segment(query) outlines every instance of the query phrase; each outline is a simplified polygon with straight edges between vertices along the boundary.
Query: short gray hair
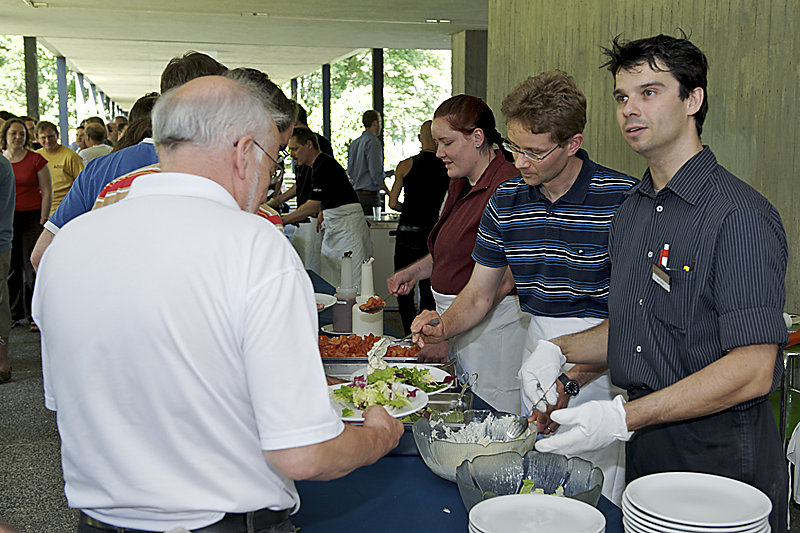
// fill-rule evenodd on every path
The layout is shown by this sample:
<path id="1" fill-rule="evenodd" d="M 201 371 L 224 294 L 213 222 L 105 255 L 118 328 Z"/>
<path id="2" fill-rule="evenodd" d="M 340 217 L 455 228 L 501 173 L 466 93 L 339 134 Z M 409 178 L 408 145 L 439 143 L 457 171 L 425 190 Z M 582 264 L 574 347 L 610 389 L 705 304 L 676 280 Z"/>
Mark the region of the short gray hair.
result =
<path id="1" fill-rule="evenodd" d="M 228 86 L 211 88 L 201 93 L 196 93 L 189 96 L 182 94 L 184 86 L 177 87 L 168 91 L 157 100 L 152 112 L 153 138 L 158 148 L 166 153 L 181 144 L 191 144 L 198 147 L 214 147 L 231 143 L 245 135 L 257 136 L 266 130 L 270 141 L 274 140 L 271 129 L 272 120 L 259 95 L 258 90 L 249 83 L 236 81 L 234 89 Z"/>
<path id="2" fill-rule="evenodd" d="M 246 86 L 252 87 L 258 94 L 267 110 L 275 122 L 279 132 L 283 132 L 292 127 L 297 117 L 297 104 L 292 100 L 286 97 L 282 90 L 265 73 L 256 69 L 242 67 L 227 71 L 223 76 Z"/>

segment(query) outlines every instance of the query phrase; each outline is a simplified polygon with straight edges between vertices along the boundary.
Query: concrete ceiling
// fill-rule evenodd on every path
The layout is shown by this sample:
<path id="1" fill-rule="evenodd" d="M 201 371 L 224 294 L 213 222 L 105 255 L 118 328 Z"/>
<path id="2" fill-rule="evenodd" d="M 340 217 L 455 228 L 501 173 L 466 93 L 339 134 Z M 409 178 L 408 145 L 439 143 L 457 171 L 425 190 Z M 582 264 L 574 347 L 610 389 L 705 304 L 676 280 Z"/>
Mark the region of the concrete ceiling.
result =
<path id="1" fill-rule="evenodd" d="M 34 36 L 54 53 L 65 57 L 70 68 L 83 74 L 125 110 L 145 92 L 158 90 L 160 73 L 170 58 L 191 50 L 206 52 L 228 67 L 249 66 L 266 72 L 279 84 L 367 48 L 399 48 L 450 49 L 450 35 L 463 30 L 486 29 L 488 21 L 488 0 L 230 0 L 57 0 L 42 2 L 30 0 L 0 0 L 0 34 Z M 451 21 L 443 23 L 425 22 L 434 19 Z"/>

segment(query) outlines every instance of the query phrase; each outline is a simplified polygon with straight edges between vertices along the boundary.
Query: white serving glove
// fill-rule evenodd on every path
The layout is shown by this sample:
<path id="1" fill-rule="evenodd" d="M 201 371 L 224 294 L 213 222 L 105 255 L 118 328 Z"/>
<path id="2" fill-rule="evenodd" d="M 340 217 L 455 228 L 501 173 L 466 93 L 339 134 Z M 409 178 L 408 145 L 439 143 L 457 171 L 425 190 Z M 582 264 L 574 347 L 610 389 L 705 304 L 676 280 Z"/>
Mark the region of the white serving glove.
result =
<path id="1" fill-rule="evenodd" d="M 562 371 L 562 367 L 566 361 L 566 357 L 562 353 L 560 348 L 551 342 L 544 340 L 539 340 L 535 348 L 521 368 L 518 375 L 521 382 L 522 398 L 524 413 L 530 414 L 534 408 L 546 413 L 547 404 L 555 405 L 558 398 L 557 387 L 554 385 Z"/>
<path id="2" fill-rule="evenodd" d="M 557 432 L 551 436 L 538 441 L 535 446 L 536 450 L 543 452 L 553 452 L 571 456 L 579 455 L 586 452 L 598 450 L 606 447 L 616 440 L 628 441 L 634 433 L 628 430 L 623 396 L 619 395 L 612 400 L 591 401 L 576 407 L 553 411 L 550 415 L 552 420 L 561 426 Z"/>

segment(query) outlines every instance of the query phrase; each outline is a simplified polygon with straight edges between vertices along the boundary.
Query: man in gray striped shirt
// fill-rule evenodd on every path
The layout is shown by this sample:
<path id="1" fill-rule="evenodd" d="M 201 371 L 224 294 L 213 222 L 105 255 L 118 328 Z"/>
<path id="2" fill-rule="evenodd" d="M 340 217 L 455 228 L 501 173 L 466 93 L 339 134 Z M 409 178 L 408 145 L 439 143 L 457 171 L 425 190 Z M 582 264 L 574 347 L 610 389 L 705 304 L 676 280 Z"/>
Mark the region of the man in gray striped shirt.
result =
<path id="1" fill-rule="evenodd" d="M 782 368 L 779 353 L 788 336 L 782 318 L 787 250 L 785 234 L 778 213 L 765 198 L 718 164 L 711 150 L 700 143 L 701 128 L 708 108 L 706 93 L 707 60 L 702 52 L 689 41 L 661 35 L 631 42 L 616 40 L 607 52 L 609 70 L 614 74 L 618 121 L 627 144 L 648 161 L 648 170 L 617 212 L 611 228 L 609 243 L 612 265 L 608 320 L 587 332 L 555 339 L 539 346 L 522 387 L 526 394 L 536 398 L 554 382 L 559 362 L 609 363 L 613 383 L 628 390 L 629 402 L 619 397 L 553 412 L 551 417 L 563 426 L 557 434 L 536 444 L 538 450 L 578 455 L 618 440 L 626 441 L 626 480 L 663 471 L 696 471 L 726 476 L 751 484 L 768 494 L 774 506 L 769 520 L 773 531 L 786 531 L 787 474 L 777 425 L 766 397 L 779 384 Z"/>

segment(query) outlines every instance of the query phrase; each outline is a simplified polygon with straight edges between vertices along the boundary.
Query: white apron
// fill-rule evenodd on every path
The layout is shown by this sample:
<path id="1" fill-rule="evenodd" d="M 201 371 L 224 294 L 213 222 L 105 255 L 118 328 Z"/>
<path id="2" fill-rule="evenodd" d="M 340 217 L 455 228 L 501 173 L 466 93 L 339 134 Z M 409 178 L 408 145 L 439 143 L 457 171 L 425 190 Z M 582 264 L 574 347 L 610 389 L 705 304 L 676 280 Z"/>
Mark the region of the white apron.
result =
<path id="1" fill-rule="evenodd" d="M 621 506 L 621 498 L 625 483 L 625 444 L 620 441 L 616 441 L 608 447 L 597 451 L 584 453 L 580 456 L 602 469 L 604 476 L 603 495 L 617 505 Z M 602 322 L 602 319 L 570 317 L 559 318 L 532 316 L 528 330 L 523 362 L 528 358 L 540 339 L 548 340 L 560 336 L 574 333 L 588 329 Z M 592 400 L 610 400 L 620 394 L 627 398 L 625 391 L 611 384 L 608 370 L 604 374 L 582 387 L 578 395 L 570 400 L 569 407 L 577 406 Z M 565 363 L 563 370 L 568 370 L 575 365 Z"/>
<path id="2" fill-rule="evenodd" d="M 294 231 L 291 242 L 298 254 L 306 269 L 311 270 L 317 273 L 321 273 L 321 258 L 320 256 L 323 236 L 322 232 L 316 230 L 316 219 L 313 217 L 311 222 L 306 222 L 300 223 Z"/>
<path id="3" fill-rule="evenodd" d="M 518 297 L 514 294 L 506 297 L 474 327 L 450 340 L 449 355 L 457 357 L 457 372 L 477 372 L 479 376 L 476 385 L 472 387 L 474 392 L 498 411 L 520 414 L 520 384 L 517 375 L 520 370 L 528 322 L 530 315 L 520 310 Z M 443 314 L 457 296 L 442 294 L 432 290 L 438 313 Z"/>
<path id="4" fill-rule="evenodd" d="M 330 209 L 323 210 L 323 235 L 321 247 L 321 268 L 320 275 L 335 287 L 339 287 L 341 274 L 341 260 L 344 253 L 352 250 L 353 282 L 356 287 L 360 287 L 361 277 L 361 264 L 372 255 L 372 244 L 367 224 L 360 203 L 353 203 Z"/>

